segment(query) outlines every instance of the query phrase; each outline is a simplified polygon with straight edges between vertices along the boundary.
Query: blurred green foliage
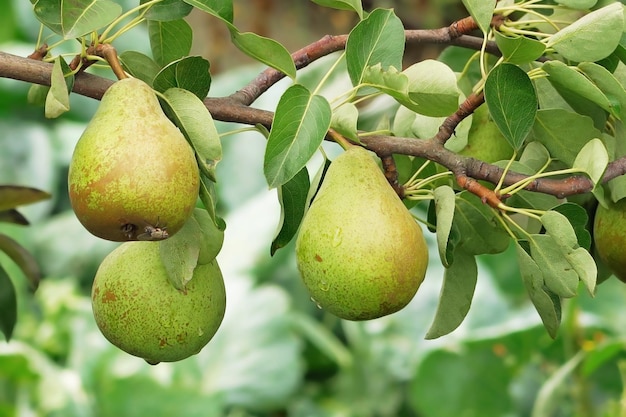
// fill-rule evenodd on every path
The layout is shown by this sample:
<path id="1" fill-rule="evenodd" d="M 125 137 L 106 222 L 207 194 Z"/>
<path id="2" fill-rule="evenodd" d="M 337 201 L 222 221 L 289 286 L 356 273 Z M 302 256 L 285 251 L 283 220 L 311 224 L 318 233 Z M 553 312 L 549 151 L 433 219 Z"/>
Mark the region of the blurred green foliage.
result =
<path id="1" fill-rule="evenodd" d="M 54 199 L 23 208 L 31 226 L 0 225 L 0 230 L 27 247 L 40 262 L 44 278 L 37 293 L 30 293 L 19 269 L 0 253 L 0 263 L 8 272 L 18 291 L 18 324 L 11 342 L 0 342 L 0 416 L 102 417 L 133 416 L 303 416 L 415 416 L 426 417 L 555 416 L 624 416 L 620 403 L 626 362 L 626 328 L 621 323 L 626 287 L 614 277 L 603 283 L 594 299 L 581 290 L 582 295 L 565 303 L 563 324 L 555 341 L 548 336 L 525 293 L 514 259 L 514 250 L 481 259 L 478 285 L 472 308 L 463 325 L 450 335 L 429 342 L 423 339 L 434 315 L 443 272 L 436 256 L 433 236 L 428 236 L 432 257 L 426 279 L 412 303 L 399 313 L 369 322 L 343 322 L 316 308 L 300 283 L 291 244 L 270 258 L 270 245 L 278 219 L 279 208 L 275 195 L 267 190 L 262 173 L 263 137 L 246 132 L 224 140 L 224 159 L 218 167 L 220 207 L 227 224 L 225 245 L 218 258 L 226 280 L 228 302 L 225 320 L 213 341 L 198 355 L 178 363 L 151 366 L 116 349 L 103 338 L 94 323 L 89 300 L 90 285 L 98 264 L 115 245 L 89 235 L 73 216 L 67 200 L 66 175 L 73 146 L 98 103 L 81 97 L 72 97 L 73 111 L 56 120 L 44 120 L 43 110 L 26 104 L 28 84 L 0 79 L 0 183 L 33 186 L 50 192 Z M 30 2 L 12 0 L 0 16 L 0 49 L 25 56 L 31 52 L 39 27 L 29 12 Z M 263 68 L 256 66 L 230 70 L 213 78 L 212 96 L 235 92 Z M 445 6 L 461 2 L 416 2 L 430 13 L 426 27 L 445 22 Z M 324 60 L 308 69 L 299 81 L 317 80 L 325 71 Z M 255 104 L 274 107 L 281 91 L 270 91 Z M 124 40 L 130 44 L 145 43 L 145 32 L 139 28 Z M 376 104 L 368 114 L 377 115 L 387 107 Z M 222 132 L 233 128 L 220 123 Z"/>

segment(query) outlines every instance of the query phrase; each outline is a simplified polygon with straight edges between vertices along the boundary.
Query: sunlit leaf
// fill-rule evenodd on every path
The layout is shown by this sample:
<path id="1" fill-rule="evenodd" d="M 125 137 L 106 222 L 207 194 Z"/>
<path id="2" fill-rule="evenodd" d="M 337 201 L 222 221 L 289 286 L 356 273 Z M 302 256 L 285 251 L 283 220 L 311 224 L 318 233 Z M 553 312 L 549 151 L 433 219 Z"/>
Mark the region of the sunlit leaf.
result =
<path id="1" fill-rule="evenodd" d="M 577 62 L 601 60 L 611 54 L 617 47 L 621 38 L 624 26 L 623 5 L 619 2 L 615 2 L 592 12 L 575 21 L 575 22 L 551 36 L 546 45 L 552 48 L 569 60 Z"/>
<path id="2" fill-rule="evenodd" d="M 216 181 L 215 172 L 218 163 L 222 158 L 222 150 L 220 138 L 211 115 L 201 100 L 194 94 L 186 90 L 178 88 L 172 88 L 167 90 L 164 94 L 166 105 L 166 114 L 175 121 L 177 126 L 183 133 L 195 151 L 197 160 L 200 168 L 209 179 Z"/>
<path id="3" fill-rule="evenodd" d="M 233 43 L 236 47 L 247 55 L 269 66 L 282 72 L 293 79 L 296 79 L 296 68 L 291 56 L 285 47 L 275 40 L 249 32 L 242 33 L 231 26 L 231 38 Z"/>
<path id="4" fill-rule="evenodd" d="M 454 262 L 450 267 L 446 268 L 444 275 L 444 280 L 435 317 L 432 324 L 425 337 L 427 339 L 434 339 L 450 333 L 460 325 L 469 311 L 473 297 L 477 278 L 477 267 L 475 257 L 465 252 L 461 249 L 457 249 L 454 254 Z"/>
<path id="5" fill-rule="evenodd" d="M 308 172 L 305 166 L 292 179 L 278 187 L 278 196 L 281 207 L 281 214 L 276 237 L 273 239 L 269 253 L 273 256 L 277 250 L 287 245 L 296 234 L 297 231 L 305 212 L 308 200 L 307 199 L 310 184 Z"/>
<path id="6" fill-rule="evenodd" d="M 589 9 L 594 6 L 597 2 L 597 0 L 555 0 L 556 2 L 557 3 L 570 8 L 575 9 L 579 9 L 584 10 Z"/>
<path id="7" fill-rule="evenodd" d="M 213 220 L 207 210 L 200 208 L 195 208 L 193 212 L 193 217 L 196 221 L 198 223 L 201 234 L 200 247 L 198 261 L 198 265 L 207 264 L 214 260 L 220 251 L 223 245 L 225 224 L 221 218 L 217 223 Z"/>
<path id="8" fill-rule="evenodd" d="M 449 267 L 450 263 L 448 257 L 448 241 L 452 227 L 455 209 L 455 194 L 453 189 L 448 186 L 442 186 L 435 188 L 433 193 L 434 197 L 437 224 L 436 233 L 440 259 L 444 267 Z"/>
<path id="9" fill-rule="evenodd" d="M 58 57 L 55 61 L 53 66 L 51 78 L 51 86 L 47 94 L 45 104 L 45 116 L 48 118 L 55 118 L 68 111 L 70 107 L 69 98 L 69 94 L 72 89 L 74 81 L 74 76 L 72 75 L 64 76 L 70 73 L 69 67 L 62 57 Z"/>
<path id="10" fill-rule="evenodd" d="M 233 23 L 233 0 L 183 0 L 187 3 L 193 6 L 222 20 L 227 23 Z"/>
<path id="11" fill-rule="evenodd" d="M 14 285 L 4 268 L 0 264 L 0 329 L 8 342 L 11 338 L 14 327 L 17 320 L 17 297 Z"/>
<path id="12" fill-rule="evenodd" d="M 313 2 L 318 4 L 322 6 L 336 9 L 341 10 L 348 10 L 355 11 L 362 20 L 363 16 L 363 9 L 361 0 L 312 0 Z"/>
<path id="13" fill-rule="evenodd" d="M 357 107 L 352 103 L 345 103 L 333 110 L 331 121 L 331 127 L 341 134 L 345 137 L 357 142 L 359 141 L 357 134 L 357 125 L 359 114 Z"/>
<path id="14" fill-rule="evenodd" d="M 77 38 L 99 29 L 109 24 L 121 14 L 122 10 L 121 6 L 112 1 L 106 0 L 38 0 L 34 7 L 34 11 L 37 18 L 45 25 L 58 34 L 62 35 L 66 39 Z"/>
<path id="15" fill-rule="evenodd" d="M 487 33 L 489 30 L 491 21 L 496 4 L 496 0 L 462 0 L 464 5 L 470 14 L 474 19 L 480 28 L 483 33 Z"/>
<path id="16" fill-rule="evenodd" d="M 530 255 L 534 261 L 542 271 L 545 285 L 553 292 L 560 297 L 569 298 L 575 296 L 579 279 L 578 273 L 572 267 L 568 261 L 563 256 L 562 250 L 554 239 L 548 235 L 543 234 L 541 235 L 532 235 L 530 242 Z"/>
<path id="17" fill-rule="evenodd" d="M 276 187 L 287 182 L 301 170 L 316 151 L 324 138 L 330 125 L 331 117 L 331 109 L 326 99 L 321 96 L 311 94 L 304 86 L 296 84 L 287 89 L 278 103 L 273 124 L 267 144 L 264 161 L 264 173 L 270 187 Z"/>
<path id="18" fill-rule="evenodd" d="M 609 162 L 609 157 L 606 148 L 600 139 L 595 138 L 585 144 L 576 157 L 573 167 L 586 173 L 594 184 L 598 184 L 602 178 Z"/>
<path id="19" fill-rule="evenodd" d="M 564 215 L 572 226 L 577 237 L 578 243 L 579 246 L 589 250 L 591 245 L 591 235 L 587 227 L 589 217 L 586 210 L 580 205 L 575 203 L 567 202 L 551 208 L 551 210 L 558 212 Z"/>
<path id="20" fill-rule="evenodd" d="M 0 251 L 5 253 L 22 271 L 28 283 L 31 290 L 35 291 L 38 287 L 41 277 L 41 273 L 37 261 L 32 254 L 16 241 L 8 236 L 0 233 Z"/>
<path id="21" fill-rule="evenodd" d="M 496 31 L 495 34 L 495 39 L 499 49 L 507 62 L 514 64 L 525 64 L 534 61 L 541 56 L 542 56 L 546 48 L 543 42 L 523 36 L 508 36 Z"/>
<path id="22" fill-rule="evenodd" d="M 401 68 L 405 42 L 404 29 L 402 23 L 392 10 L 376 9 L 354 27 L 350 33 L 346 45 L 346 59 L 348 72 L 353 85 L 359 85 L 362 81 L 364 72 L 366 68 L 380 63 L 383 69 L 390 67 Z"/>
<path id="23" fill-rule="evenodd" d="M 515 65 L 506 63 L 496 66 L 489 74 L 485 86 L 485 99 L 492 117 L 496 124 L 511 146 L 515 149 L 520 149 L 533 125 L 537 109 L 537 98 L 534 87 L 528 76 L 522 69 Z"/>
<path id="24" fill-rule="evenodd" d="M 424 60 L 420 62 L 412 65 L 402 72 L 408 79 L 408 94 L 413 106 L 408 107 L 421 114 L 434 117 L 447 116 L 453 113 L 457 110 L 460 92 L 457 87 L 457 79 L 455 74 L 447 65 L 435 60 Z"/>
<path id="25" fill-rule="evenodd" d="M 608 99 L 611 104 L 611 108 L 615 110 L 615 114 L 623 120 L 626 120 L 626 91 L 614 74 L 601 65 L 591 62 L 583 62 L 578 65 L 578 67 L 602 92 Z"/>
<path id="26" fill-rule="evenodd" d="M 167 239 L 159 241 L 160 256 L 171 284 L 180 291 L 186 291 L 186 285 L 192 280 L 194 270 L 197 266 L 200 252 L 201 233 L 199 225 L 193 216 L 187 220 L 182 229 L 172 236 Z"/>
<path id="27" fill-rule="evenodd" d="M 148 21 L 148 29 L 151 49 L 155 62 L 162 67 L 189 55 L 191 49 L 193 32 L 190 25 L 182 19 L 171 21 Z"/>

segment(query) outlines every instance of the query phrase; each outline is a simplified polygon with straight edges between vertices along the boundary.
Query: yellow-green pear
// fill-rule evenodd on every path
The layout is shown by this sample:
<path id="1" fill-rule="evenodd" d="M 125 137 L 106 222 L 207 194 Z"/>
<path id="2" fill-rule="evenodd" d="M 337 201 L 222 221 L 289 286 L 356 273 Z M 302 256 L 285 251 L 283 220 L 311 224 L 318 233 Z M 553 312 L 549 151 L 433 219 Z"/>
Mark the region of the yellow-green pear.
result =
<path id="1" fill-rule="evenodd" d="M 68 188 L 72 207 L 77 217 L 87 230 L 99 237 L 114 241 L 141 240 L 159 240 L 176 233 L 190 216 L 198 196 L 199 184 L 199 172 L 193 151 L 180 131 L 164 114 L 153 90 L 143 81 L 132 77 L 115 82 L 106 92 L 96 112 L 76 145 L 69 168 Z"/>
<path id="2" fill-rule="evenodd" d="M 336 158 L 330 166 L 319 190 L 303 219 L 296 242 L 296 257 L 299 270 L 312 298 L 319 307 L 341 318 L 351 320 L 363 320 L 372 319 L 393 313 L 405 307 L 414 296 L 424 278 L 428 260 L 428 249 L 420 227 L 390 185 L 368 151 L 360 147 L 353 146 Z"/>
<path id="3" fill-rule="evenodd" d="M 96 323 L 103 334 L 111 343 L 128 353 L 143 358 L 150 363 L 179 361 L 197 353 L 208 343 L 217 331 L 224 317 L 226 300 L 223 277 L 216 260 L 206 264 L 197 266 L 185 292 L 178 291 L 170 282 L 160 256 L 159 242 L 125 242 L 104 258 L 97 272 L 92 287 L 92 307 Z"/>
<path id="4" fill-rule="evenodd" d="M 594 220 L 593 233 L 595 249 L 600 258 L 620 281 L 626 282 L 626 197 L 614 203 L 610 203 L 608 207 L 599 204 L 596 210 Z"/>

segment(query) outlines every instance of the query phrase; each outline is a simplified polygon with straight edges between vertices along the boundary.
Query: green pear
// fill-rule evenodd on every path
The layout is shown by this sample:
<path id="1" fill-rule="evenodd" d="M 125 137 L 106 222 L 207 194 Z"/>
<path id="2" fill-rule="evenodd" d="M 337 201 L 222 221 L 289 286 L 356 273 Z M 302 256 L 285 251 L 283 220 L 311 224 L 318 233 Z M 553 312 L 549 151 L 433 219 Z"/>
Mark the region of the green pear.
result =
<path id="1" fill-rule="evenodd" d="M 593 234 L 595 247 L 595 251 L 601 259 L 617 278 L 626 283 L 626 199 L 622 199 L 605 207 L 600 204 L 597 207 L 594 219 Z"/>
<path id="2" fill-rule="evenodd" d="M 458 154 L 471 157 L 489 163 L 510 159 L 514 151 L 493 120 L 490 118 L 489 111 L 486 105 L 482 105 L 476 109 L 473 115 L 472 122 L 468 135 L 468 143 Z"/>
<path id="3" fill-rule="evenodd" d="M 125 242 L 104 258 L 97 272 L 92 286 L 92 307 L 96 323 L 103 334 L 111 343 L 128 353 L 142 358 L 152 364 L 182 360 L 199 352 L 215 335 L 224 317 L 226 300 L 223 277 L 216 260 L 204 265 L 197 266 L 185 292 L 178 291 L 170 282 L 160 256 L 159 242 Z"/>
<path id="4" fill-rule="evenodd" d="M 164 114 L 153 90 L 142 81 L 134 78 L 127 78 L 116 82 L 105 93 L 98 109 L 76 145 L 70 165 L 68 183 L 70 202 L 77 217 L 86 229 L 96 236 L 113 241 L 142 240 L 159 240 L 176 233 L 190 216 L 197 200 L 199 187 L 199 172 L 193 151 L 180 131 Z"/>
<path id="5" fill-rule="evenodd" d="M 428 249 L 420 227 L 390 185 L 368 151 L 360 147 L 353 146 L 335 159 L 330 166 L 321 186 L 301 224 L 296 243 L 296 257 L 299 270 L 311 296 L 318 306 L 341 318 L 351 320 L 367 320 L 394 313 L 408 304 L 424 279 L 428 260 Z"/>

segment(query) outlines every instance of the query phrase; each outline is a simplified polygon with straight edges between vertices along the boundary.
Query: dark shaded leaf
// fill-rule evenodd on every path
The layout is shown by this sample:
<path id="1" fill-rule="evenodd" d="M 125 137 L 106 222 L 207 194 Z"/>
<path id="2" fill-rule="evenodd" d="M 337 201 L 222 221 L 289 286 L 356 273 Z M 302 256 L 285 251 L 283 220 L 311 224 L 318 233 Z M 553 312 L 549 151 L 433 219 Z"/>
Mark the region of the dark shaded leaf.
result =
<path id="1" fill-rule="evenodd" d="M 281 207 L 281 214 L 278 232 L 271 245 L 270 253 L 272 257 L 277 250 L 287 245 L 295 235 L 305 213 L 310 184 L 308 171 L 306 167 L 301 170 L 290 180 L 286 183 L 278 187 L 278 196 Z"/>
<path id="2" fill-rule="evenodd" d="M 9 237 L 3 234 L 0 234 L 0 251 L 4 252 L 11 260 L 17 264 L 24 274 L 29 284 L 31 290 L 35 291 L 38 287 L 41 277 L 40 269 L 34 256 L 16 241 Z"/>
<path id="3" fill-rule="evenodd" d="M 0 264 L 0 329 L 8 342 L 10 340 L 17 320 L 17 298 L 14 285 L 4 268 Z"/>

